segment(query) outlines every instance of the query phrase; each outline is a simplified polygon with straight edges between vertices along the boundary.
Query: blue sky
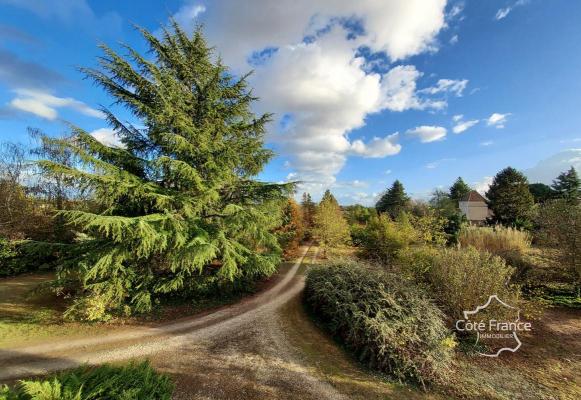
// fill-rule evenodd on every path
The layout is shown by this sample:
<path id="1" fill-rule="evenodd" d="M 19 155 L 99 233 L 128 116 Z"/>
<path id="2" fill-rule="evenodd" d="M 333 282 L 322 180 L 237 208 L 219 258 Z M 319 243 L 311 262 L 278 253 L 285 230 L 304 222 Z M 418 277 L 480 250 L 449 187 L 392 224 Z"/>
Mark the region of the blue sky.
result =
<path id="1" fill-rule="evenodd" d="M 109 106 L 112 100 L 78 73 L 76 66 L 95 66 L 99 41 L 117 47 L 120 41 L 144 51 L 143 42 L 131 26 L 132 22 L 154 31 L 172 16 L 187 29 L 203 22 L 209 40 L 235 73 L 256 69 L 251 81 L 262 101 L 256 107 L 257 112 L 273 111 L 277 116 L 269 131 L 268 145 L 278 153 L 260 177 L 270 181 L 301 180 L 315 198 L 328 187 L 346 204 L 357 202 L 372 204 L 376 195 L 398 178 L 413 196 L 424 198 L 436 187 L 448 187 L 458 175 L 482 191 L 496 172 L 509 165 L 524 171 L 532 181 L 548 181 L 571 165 L 581 167 L 581 78 L 581 2 L 566 0 L 495 0 L 483 1 L 403 0 L 323 1 L 290 0 L 150 1 L 136 2 L 64 0 L 0 0 L 0 140 L 27 142 L 26 127 L 37 127 L 54 136 L 67 131 L 63 121 L 73 122 L 107 142 L 115 139 L 96 110 L 101 104 Z M 116 110 L 123 118 L 136 122 L 123 110 Z"/>

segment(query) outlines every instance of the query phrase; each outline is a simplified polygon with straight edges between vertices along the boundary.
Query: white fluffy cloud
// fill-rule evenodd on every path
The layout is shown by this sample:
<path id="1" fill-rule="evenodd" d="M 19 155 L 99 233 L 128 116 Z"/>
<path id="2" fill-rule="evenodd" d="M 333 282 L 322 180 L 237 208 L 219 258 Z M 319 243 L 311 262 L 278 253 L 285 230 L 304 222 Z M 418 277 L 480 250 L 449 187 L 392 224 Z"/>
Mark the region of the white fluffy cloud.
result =
<path id="1" fill-rule="evenodd" d="M 408 130 L 406 133 L 411 136 L 415 136 L 419 138 L 422 143 L 427 143 L 445 139 L 447 132 L 446 128 L 438 126 L 420 126 L 413 129 Z"/>
<path id="2" fill-rule="evenodd" d="M 72 98 L 63 98 L 55 96 L 43 91 L 28 89 L 15 89 L 16 96 L 9 104 L 11 107 L 21 111 L 27 112 L 52 121 L 58 117 L 58 113 L 57 109 L 62 108 L 69 108 L 88 116 L 99 118 L 105 118 L 101 111 L 92 108 L 80 101 Z"/>
<path id="3" fill-rule="evenodd" d="M 124 147 L 114 130 L 109 128 L 102 128 L 89 132 L 93 137 L 103 144 L 108 146 L 117 147 Z"/>
<path id="4" fill-rule="evenodd" d="M 487 120 L 487 125 L 490 126 L 496 127 L 497 129 L 501 129 L 505 127 L 505 123 L 507 122 L 507 118 L 512 114 L 510 113 L 501 114 L 499 113 L 493 113 Z"/>
<path id="5" fill-rule="evenodd" d="M 486 176 L 481 180 L 477 182 L 473 182 L 471 186 L 478 192 L 483 195 L 485 195 L 493 181 L 493 177 L 489 176 Z"/>
<path id="6" fill-rule="evenodd" d="M 396 142 L 400 134 L 396 133 L 383 138 L 375 137 L 366 145 L 362 140 L 355 140 L 351 145 L 351 149 L 352 153 L 368 158 L 381 158 L 392 155 L 398 154 L 401 150 L 401 145 Z"/>
<path id="7" fill-rule="evenodd" d="M 252 0 L 248 1 L 217 0 L 210 2 L 188 2 L 173 17 L 182 25 L 189 29 L 199 22 L 204 23 L 209 42 L 216 47 L 226 64 L 232 66 L 236 73 L 255 69 L 250 81 L 261 101 L 257 111 L 275 112 L 276 118 L 268 137 L 289 160 L 288 166 L 298 179 L 312 185 L 311 190 L 322 189 L 335 183 L 335 175 L 342 169 L 349 155 L 376 158 L 397 154 L 401 149 L 396 134 L 367 140 L 350 140 L 349 133 L 364 126 L 368 115 L 388 110 L 393 111 L 440 109 L 446 106 L 446 100 L 430 98 L 436 94 L 450 93 L 459 96 L 468 82 L 442 78 L 431 90 L 423 91 L 416 86 L 422 75 L 413 65 L 400 65 L 389 68 L 382 62 L 380 68 L 372 68 L 360 52 L 363 47 L 374 53 L 383 51 L 391 62 L 404 59 L 410 56 L 437 49 L 436 35 L 446 27 L 446 0 L 364 0 L 356 2 L 348 0 Z"/>

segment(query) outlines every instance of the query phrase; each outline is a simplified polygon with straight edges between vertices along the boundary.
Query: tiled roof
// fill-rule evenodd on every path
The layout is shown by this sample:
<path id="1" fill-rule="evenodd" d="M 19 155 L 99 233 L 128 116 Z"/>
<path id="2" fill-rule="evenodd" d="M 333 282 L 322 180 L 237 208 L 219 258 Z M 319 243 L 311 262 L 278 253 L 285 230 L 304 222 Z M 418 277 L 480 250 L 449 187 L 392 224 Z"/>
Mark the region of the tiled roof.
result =
<path id="1" fill-rule="evenodd" d="M 481 194 L 476 191 L 472 190 L 461 199 L 461 201 L 468 202 L 486 202 L 486 200 Z"/>

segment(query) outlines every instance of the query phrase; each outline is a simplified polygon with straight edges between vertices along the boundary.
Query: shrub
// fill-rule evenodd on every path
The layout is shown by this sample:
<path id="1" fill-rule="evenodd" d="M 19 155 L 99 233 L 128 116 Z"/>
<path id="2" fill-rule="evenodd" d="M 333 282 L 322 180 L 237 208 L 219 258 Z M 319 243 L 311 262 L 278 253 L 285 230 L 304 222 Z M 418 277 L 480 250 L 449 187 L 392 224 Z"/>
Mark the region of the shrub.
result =
<path id="1" fill-rule="evenodd" d="M 450 336 L 442 320 L 443 313 L 414 286 L 397 275 L 371 269 L 364 264 L 347 261 L 341 261 L 326 265 L 315 267 L 308 272 L 306 284 L 305 299 L 309 307 L 318 318 L 364 362 L 373 368 L 388 373 L 402 381 L 406 380 L 423 384 L 444 379 L 447 373 L 455 342 Z"/>
<path id="2" fill-rule="evenodd" d="M 528 232 L 509 227 L 504 227 L 499 225 L 494 227 L 480 227 L 466 226 L 461 229 L 459 240 L 460 245 L 464 247 L 471 246 L 483 251 L 487 251 L 494 254 L 502 256 L 515 252 L 524 252 L 531 248 L 531 236 Z"/>
<path id="3" fill-rule="evenodd" d="M 384 263 L 386 263 L 394 259 L 401 250 L 406 248 L 416 240 L 417 234 L 406 213 L 401 213 L 395 222 L 386 213 L 371 217 L 371 218 L 364 230 L 361 241 L 363 252 L 366 257 L 376 259 Z"/>
<path id="4" fill-rule="evenodd" d="M 562 199 L 548 201 L 541 207 L 537 221 L 539 228 L 537 235 L 537 240 L 541 243 L 557 250 L 557 257 L 560 263 L 571 277 L 570 282 L 575 286 L 576 296 L 581 298 L 581 203 L 574 201 L 569 201 Z"/>
<path id="5" fill-rule="evenodd" d="M 139 364 L 134 363 L 124 366 L 105 365 L 97 367 L 82 367 L 59 374 L 52 378 L 41 380 L 23 380 L 13 389 L 6 386 L 0 387 L 0 400 L 82 400 L 103 399 L 118 400 L 141 399 L 154 399 L 158 400 L 170 399 L 173 391 L 173 385 L 168 376 L 157 373 L 146 361 Z"/>
<path id="6" fill-rule="evenodd" d="M 518 303 L 517 291 L 509 285 L 510 279 L 514 269 L 506 263 L 504 259 L 487 252 L 481 252 L 473 247 L 454 249 L 449 248 L 437 249 L 424 248 L 416 249 L 411 249 L 401 254 L 398 260 L 398 266 L 405 274 L 413 276 L 417 281 L 427 286 L 442 309 L 451 320 L 462 318 L 464 310 L 471 310 L 485 303 L 489 296 L 495 294 L 505 301 L 514 305 Z"/>

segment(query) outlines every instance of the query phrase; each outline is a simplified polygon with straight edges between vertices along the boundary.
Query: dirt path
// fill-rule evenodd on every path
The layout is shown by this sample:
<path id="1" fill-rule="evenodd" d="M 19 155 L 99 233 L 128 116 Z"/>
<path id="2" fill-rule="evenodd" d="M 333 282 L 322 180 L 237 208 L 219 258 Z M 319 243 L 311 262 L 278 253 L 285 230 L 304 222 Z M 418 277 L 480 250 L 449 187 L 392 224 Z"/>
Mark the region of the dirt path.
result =
<path id="1" fill-rule="evenodd" d="M 97 336 L 85 339 L 66 340 L 31 346 L 0 350 L 0 381 L 12 380 L 17 378 L 43 374 L 83 364 L 97 364 L 135 358 L 151 358 L 155 366 L 173 375 L 176 379 L 178 388 L 175 398 L 254 398 L 258 397 L 283 398 L 299 396 L 304 399 L 339 399 L 343 397 L 329 385 L 314 377 L 307 368 L 296 362 L 294 352 L 281 332 L 277 310 L 300 294 L 304 285 L 304 278 L 297 273 L 309 249 L 303 247 L 301 257 L 273 287 L 262 293 L 210 314 L 185 319 L 153 328 L 138 328 L 108 335 Z M 223 379 L 230 374 L 231 379 Z M 311 252 L 310 257 L 316 256 Z"/>

